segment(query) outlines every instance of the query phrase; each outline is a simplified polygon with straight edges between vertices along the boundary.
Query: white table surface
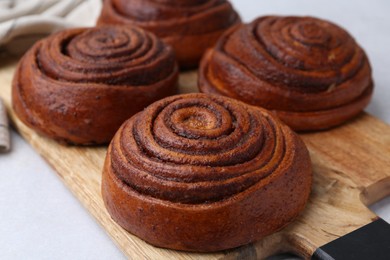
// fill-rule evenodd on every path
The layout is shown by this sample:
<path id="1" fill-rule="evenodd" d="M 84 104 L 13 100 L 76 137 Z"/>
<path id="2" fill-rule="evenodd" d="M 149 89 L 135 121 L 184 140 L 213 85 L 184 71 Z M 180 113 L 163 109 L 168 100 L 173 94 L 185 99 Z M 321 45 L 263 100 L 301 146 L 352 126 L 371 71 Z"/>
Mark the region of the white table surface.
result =
<path id="1" fill-rule="evenodd" d="M 94 220 L 64 185 L 45 161 L 17 134 L 13 131 L 12 136 L 13 150 L 7 154 L 0 155 L 0 259 L 124 259 L 123 255 L 100 226 Z M 388 13 L 390 9 L 390 0 L 374 1 L 363 0 L 355 1 L 317 0 L 271 0 L 267 1 L 253 0 L 233 0 L 234 5 L 245 21 L 249 21 L 258 16 L 268 14 L 293 15 L 310 15 L 330 20 L 346 28 L 366 50 L 371 61 L 374 73 L 375 87 L 374 97 L 367 111 L 387 122 L 390 123 L 390 53 L 390 17 Z M 371 207 L 381 217 L 390 222 L 390 197 Z"/>

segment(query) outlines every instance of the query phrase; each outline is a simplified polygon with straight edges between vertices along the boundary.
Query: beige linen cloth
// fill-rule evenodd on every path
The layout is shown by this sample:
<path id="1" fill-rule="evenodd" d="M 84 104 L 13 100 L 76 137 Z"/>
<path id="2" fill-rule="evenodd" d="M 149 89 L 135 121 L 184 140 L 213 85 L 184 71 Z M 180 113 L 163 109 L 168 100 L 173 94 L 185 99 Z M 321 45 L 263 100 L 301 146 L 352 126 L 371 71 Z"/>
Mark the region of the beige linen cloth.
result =
<path id="1" fill-rule="evenodd" d="M 35 41 L 52 33 L 66 28 L 75 27 L 79 27 L 94 26 L 102 5 L 102 0 L 0 0 L 0 52 L 6 52 L 14 54 L 18 54 L 22 53 L 30 47 Z"/>
<path id="2" fill-rule="evenodd" d="M 9 151 L 10 147 L 10 135 L 9 131 L 8 124 L 7 116 L 5 106 L 1 98 L 0 99 L 0 153 L 7 152 Z"/>

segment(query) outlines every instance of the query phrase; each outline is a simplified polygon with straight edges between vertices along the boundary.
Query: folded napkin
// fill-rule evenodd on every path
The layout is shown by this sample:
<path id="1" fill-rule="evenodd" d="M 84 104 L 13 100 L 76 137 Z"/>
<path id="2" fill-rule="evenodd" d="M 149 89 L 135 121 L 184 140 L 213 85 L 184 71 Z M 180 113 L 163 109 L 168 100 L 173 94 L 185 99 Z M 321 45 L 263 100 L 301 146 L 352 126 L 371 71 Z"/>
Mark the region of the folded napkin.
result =
<path id="1" fill-rule="evenodd" d="M 0 0 L 0 52 L 7 52 L 17 54 L 24 52 L 27 49 L 36 41 L 41 38 L 46 36 L 51 33 L 67 28 L 74 27 L 79 27 L 94 26 L 101 9 L 102 0 Z"/>
<path id="2" fill-rule="evenodd" d="M 7 116 L 5 106 L 1 98 L 0 99 L 0 153 L 5 152 L 7 152 L 10 148 L 10 134 L 9 129 Z"/>

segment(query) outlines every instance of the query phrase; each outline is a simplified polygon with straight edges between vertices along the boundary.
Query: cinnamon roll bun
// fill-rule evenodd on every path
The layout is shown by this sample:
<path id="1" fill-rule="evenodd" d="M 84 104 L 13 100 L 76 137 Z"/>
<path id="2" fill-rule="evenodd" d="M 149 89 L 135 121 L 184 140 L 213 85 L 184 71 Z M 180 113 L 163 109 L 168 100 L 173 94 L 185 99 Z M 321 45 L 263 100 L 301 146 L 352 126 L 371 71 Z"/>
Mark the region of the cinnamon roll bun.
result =
<path id="1" fill-rule="evenodd" d="M 273 117 L 265 110 L 225 97 L 198 93 L 173 96 L 156 102 L 124 123 L 114 137 L 108 149 L 103 172 L 102 193 L 106 208 L 114 220 L 127 230 L 153 245 L 172 249 L 204 252 L 221 250 L 237 247 L 262 238 L 284 227 L 296 217 L 303 209 L 310 193 L 312 178 L 312 170 L 308 151 L 299 137 L 285 125 Z"/>
<path id="2" fill-rule="evenodd" d="M 275 111 L 280 118 L 295 130 L 316 130 L 325 129 L 339 125 L 360 113 L 370 101 L 373 90 L 373 83 L 369 61 L 364 51 L 345 30 L 330 22 L 310 17 L 288 17 L 269 16 L 259 18 L 251 23 L 237 27 L 222 36 L 215 48 L 208 51 L 201 63 L 199 85 L 201 92 L 220 94 L 239 99 L 247 103 Z"/>
<path id="3" fill-rule="evenodd" d="M 214 44 L 224 31 L 236 24 L 240 23 L 239 15 L 235 12 L 231 4 L 225 0 L 187 0 L 183 1 L 167 0 L 104 0 L 102 11 L 97 25 L 108 24 L 127 24 L 139 26 L 154 33 L 174 48 L 179 63 L 182 68 L 188 68 L 197 67 L 199 61 L 205 50 Z"/>
<path id="4" fill-rule="evenodd" d="M 24 56 L 19 63 L 13 80 L 12 93 L 13 106 L 16 113 L 21 120 L 29 126 L 42 134 L 63 142 L 75 144 L 99 144 L 108 143 L 123 122 L 131 116 L 157 100 L 175 93 L 178 74 L 178 70 L 172 48 L 165 44 L 152 34 L 136 27 L 106 26 L 97 28 L 91 28 L 69 29 L 55 34 L 36 43 Z"/>

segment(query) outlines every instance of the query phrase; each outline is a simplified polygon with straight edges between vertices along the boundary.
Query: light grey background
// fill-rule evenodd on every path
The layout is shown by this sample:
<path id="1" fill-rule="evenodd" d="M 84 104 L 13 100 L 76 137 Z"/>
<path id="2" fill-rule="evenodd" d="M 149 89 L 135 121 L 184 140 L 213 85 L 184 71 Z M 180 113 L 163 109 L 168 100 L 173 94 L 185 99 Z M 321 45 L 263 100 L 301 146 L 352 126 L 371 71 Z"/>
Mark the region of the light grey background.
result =
<path id="1" fill-rule="evenodd" d="M 11 153 L 4 155 L 0 155 L 0 259 L 123 259 L 124 257 L 100 226 L 95 221 L 61 182 L 54 172 L 33 149 L 14 132 L 12 136 L 13 148 Z M 258 16 L 269 14 L 292 15 L 309 15 L 327 19 L 341 25 L 349 31 L 366 50 L 373 66 L 375 85 L 375 94 L 372 102 L 367 110 L 390 124 L 389 102 L 390 96 L 390 57 L 388 53 L 390 44 L 390 17 L 387 13 L 390 9 L 390 2 L 386 0 L 378 1 L 294 0 L 271 0 L 267 1 L 253 0 L 232 0 L 233 4 L 240 13 L 244 21 L 249 21 Z M 372 208 L 380 215 L 390 222 L 390 197 L 377 204 Z"/>

